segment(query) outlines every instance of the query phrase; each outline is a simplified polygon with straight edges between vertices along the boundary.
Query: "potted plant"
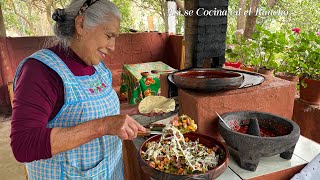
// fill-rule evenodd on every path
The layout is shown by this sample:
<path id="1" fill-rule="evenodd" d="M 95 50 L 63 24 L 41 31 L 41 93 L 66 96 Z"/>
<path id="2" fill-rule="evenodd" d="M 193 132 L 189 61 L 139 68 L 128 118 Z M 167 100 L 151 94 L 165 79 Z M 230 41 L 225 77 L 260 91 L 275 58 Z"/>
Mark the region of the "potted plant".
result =
<path id="1" fill-rule="evenodd" d="M 298 59 L 298 72 L 300 79 L 300 100 L 310 104 L 320 105 L 320 33 L 308 32 L 303 32 L 297 36 L 296 41 L 297 42 L 292 48 L 293 53 L 295 54 Z"/>
<path id="2" fill-rule="evenodd" d="M 276 77 L 293 82 L 297 83 L 299 81 L 298 72 L 298 65 L 299 61 L 297 57 L 293 56 L 292 58 L 292 54 L 294 54 L 290 52 L 292 51 L 289 47 L 284 53 L 280 53 L 280 65 L 277 69 L 277 71 L 275 74 Z"/>
<path id="3" fill-rule="evenodd" d="M 299 53 L 296 52 L 297 38 L 295 37 L 299 36 L 300 32 L 301 32 L 300 28 L 293 28 L 291 31 L 293 32 L 287 32 L 288 35 L 287 38 L 289 42 L 288 46 L 286 46 L 284 52 L 280 54 L 281 58 L 280 65 L 277 70 L 277 72 L 275 75 L 276 77 L 290 81 L 297 83 L 299 80 L 298 74 L 299 60 Z"/>
<path id="4" fill-rule="evenodd" d="M 226 59 L 228 60 L 225 64 L 225 66 L 230 66 L 243 69 L 249 71 L 256 71 L 256 70 L 255 66 L 258 64 L 256 59 L 254 55 L 252 53 L 252 49 L 256 49 L 253 47 L 255 42 L 251 39 L 245 39 L 243 35 L 243 30 L 237 30 L 233 36 L 229 39 L 227 41 L 226 55 Z"/>
<path id="5" fill-rule="evenodd" d="M 243 50 L 242 45 L 243 47 L 243 39 L 244 41 L 243 35 L 243 31 L 242 29 L 240 30 L 236 30 L 234 34 L 229 38 L 231 39 L 227 39 L 227 45 L 228 43 L 226 50 L 226 59 L 227 61 L 223 64 L 226 66 L 228 66 L 236 68 L 240 68 L 244 58 Z"/>
<path id="6" fill-rule="evenodd" d="M 285 33 L 283 32 L 271 32 L 268 30 L 261 28 L 261 26 L 257 26 L 257 33 L 255 33 L 253 37 L 257 38 L 258 45 L 258 49 L 257 47 L 258 52 L 259 68 L 258 72 L 264 74 L 269 75 L 273 75 L 273 70 L 279 66 L 279 62 L 277 60 L 277 54 L 284 51 L 286 43 L 287 45 L 288 43 Z"/>

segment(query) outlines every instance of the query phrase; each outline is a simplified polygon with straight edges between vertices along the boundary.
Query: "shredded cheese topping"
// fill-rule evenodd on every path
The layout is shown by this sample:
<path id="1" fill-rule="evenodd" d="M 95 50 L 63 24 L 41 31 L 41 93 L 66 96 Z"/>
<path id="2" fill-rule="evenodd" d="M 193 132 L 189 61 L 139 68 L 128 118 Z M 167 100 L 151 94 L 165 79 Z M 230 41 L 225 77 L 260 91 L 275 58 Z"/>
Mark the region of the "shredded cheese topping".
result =
<path id="1" fill-rule="evenodd" d="M 147 145 L 147 150 L 144 152 L 142 152 L 142 157 L 153 167 L 160 170 L 164 171 L 168 173 L 181 174 L 189 174 L 201 172 L 205 172 L 212 169 L 218 165 L 219 155 L 215 153 L 215 148 L 208 148 L 199 143 L 199 140 L 193 142 L 189 140 L 184 138 L 183 134 L 177 128 L 171 124 L 169 124 L 163 129 L 163 133 L 161 137 L 159 142 L 149 142 Z"/>

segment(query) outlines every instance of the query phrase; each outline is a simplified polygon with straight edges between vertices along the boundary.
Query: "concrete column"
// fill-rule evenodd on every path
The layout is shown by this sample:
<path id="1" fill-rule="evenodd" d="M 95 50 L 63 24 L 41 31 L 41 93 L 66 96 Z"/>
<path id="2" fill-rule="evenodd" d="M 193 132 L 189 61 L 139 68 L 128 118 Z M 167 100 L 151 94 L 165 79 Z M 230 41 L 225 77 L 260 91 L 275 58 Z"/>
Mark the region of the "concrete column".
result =
<path id="1" fill-rule="evenodd" d="M 175 1 L 167 1 L 167 8 L 168 20 L 167 18 L 168 24 L 168 31 L 169 35 L 171 33 L 176 34 L 176 14 L 174 13 L 177 9 L 177 5 Z"/>

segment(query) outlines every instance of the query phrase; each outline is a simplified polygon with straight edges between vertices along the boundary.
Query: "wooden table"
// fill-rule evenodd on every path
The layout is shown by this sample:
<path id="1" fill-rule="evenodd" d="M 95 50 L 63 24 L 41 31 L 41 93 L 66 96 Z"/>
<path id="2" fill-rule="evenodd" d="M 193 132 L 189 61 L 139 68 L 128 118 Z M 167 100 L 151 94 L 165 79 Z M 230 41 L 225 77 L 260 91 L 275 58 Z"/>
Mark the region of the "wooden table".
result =
<path id="1" fill-rule="evenodd" d="M 255 172 L 248 171 L 240 168 L 233 159 L 231 156 L 229 166 L 223 174 L 216 179 L 221 180 L 240 180 L 244 179 L 257 180 L 262 180 L 266 179 L 273 180 L 286 180 L 291 178 L 297 173 L 320 152 L 320 144 L 317 143 L 301 135 L 300 137 L 291 160 L 287 160 L 283 159 L 278 155 L 270 157 L 262 157 Z M 124 152 L 125 176 L 125 180 L 150 180 L 150 177 L 142 172 L 137 159 L 138 155 L 138 151 L 141 145 L 144 141 L 144 139 L 140 137 L 130 141 L 125 141 L 123 148 Z"/>

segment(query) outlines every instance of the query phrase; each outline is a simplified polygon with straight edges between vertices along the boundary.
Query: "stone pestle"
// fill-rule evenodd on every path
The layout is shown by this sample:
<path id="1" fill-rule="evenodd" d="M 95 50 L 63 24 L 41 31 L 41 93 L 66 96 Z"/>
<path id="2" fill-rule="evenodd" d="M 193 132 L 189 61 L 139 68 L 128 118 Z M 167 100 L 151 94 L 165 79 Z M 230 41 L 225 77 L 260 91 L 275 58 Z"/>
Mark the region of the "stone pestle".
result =
<path id="1" fill-rule="evenodd" d="M 249 120 L 251 121 L 249 122 L 247 134 L 253 135 L 256 136 L 260 136 L 260 132 L 259 123 L 257 119 L 258 118 L 254 118 Z"/>

